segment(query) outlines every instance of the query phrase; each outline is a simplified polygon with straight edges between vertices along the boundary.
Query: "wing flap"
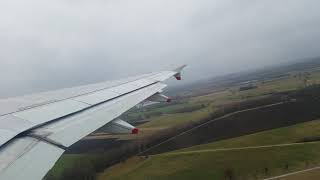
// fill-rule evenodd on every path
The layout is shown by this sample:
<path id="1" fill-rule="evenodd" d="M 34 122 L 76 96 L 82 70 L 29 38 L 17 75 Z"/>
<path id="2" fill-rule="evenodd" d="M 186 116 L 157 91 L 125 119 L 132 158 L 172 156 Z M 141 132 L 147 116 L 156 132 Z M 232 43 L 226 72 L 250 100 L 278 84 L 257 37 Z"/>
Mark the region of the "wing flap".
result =
<path id="1" fill-rule="evenodd" d="M 63 153 L 64 151 L 63 149 L 56 147 L 45 142 L 40 141 L 36 139 L 28 137 L 20 138 L 13 140 L 0 151 L 0 179 L 20 180 L 23 179 L 41 179 L 44 177 L 48 170 L 52 168 L 55 163 Z"/>
<path id="2" fill-rule="evenodd" d="M 11 115 L 7 115 L 7 116 L 0 117 L 0 147 L 11 139 L 18 135 L 19 133 L 24 131 L 33 126 L 34 125 L 30 122 L 26 120 L 21 119 L 17 117 L 15 117 Z"/>
<path id="3" fill-rule="evenodd" d="M 42 106 L 30 109 L 12 114 L 0 117 L 0 146 L 7 142 L 19 134 L 25 131 L 41 125 L 62 117 L 79 111 L 85 108 L 89 107 L 89 105 L 82 103 L 70 100 L 65 100 L 67 101 L 63 101 Z"/>

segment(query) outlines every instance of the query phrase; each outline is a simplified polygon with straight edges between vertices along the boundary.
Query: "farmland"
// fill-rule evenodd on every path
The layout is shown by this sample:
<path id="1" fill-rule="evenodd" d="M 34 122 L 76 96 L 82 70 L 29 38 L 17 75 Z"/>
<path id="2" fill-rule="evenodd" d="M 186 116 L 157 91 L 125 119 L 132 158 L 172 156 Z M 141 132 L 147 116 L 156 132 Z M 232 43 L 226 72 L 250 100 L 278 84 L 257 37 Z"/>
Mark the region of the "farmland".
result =
<path id="1" fill-rule="evenodd" d="M 258 179 L 315 166 L 320 162 L 319 155 L 320 146 L 317 142 L 320 128 L 319 118 L 318 101 L 306 95 L 310 88 L 320 83 L 320 72 L 317 68 L 311 71 L 292 71 L 283 76 L 253 82 L 256 88 L 243 91 L 239 91 L 240 85 L 227 86 L 213 92 L 185 97 L 170 105 L 161 104 L 142 109 L 134 109 L 125 114 L 123 118 L 136 123 L 141 130 L 141 134 L 137 136 L 123 135 L 109 135 L 101 131 L 96 132 L 83 141 L 76 144 L 63 156 L 49 174 L 54 179 L 60 179 L 65 176 L 65 169 L 70 169 L 81 160 L 86 162 L 82 166 L 94 167 L 99 166 L 98 170 L 93 170 L 88 174 L 98 174 L 99 179 L 179 179 L 209 178 L 223 179 L 231 176 L 240 179 Z M 144 156 L 134 156 L 142 149 L 149 148 L 171 136 L 184 131 L 190 127 L 195 127 L 215 118 L 221 119 L 196 129 L 191 133 L 187 133 L 144 153 Z M 128 143 L 132 145 L 138 143 L 138 148 L 124 158 L 109 165 L 103 165 L 111 154 L 120 151 L 126 153 L 125 148 Z M 289 146 L 281 146 L 252 149 L 236 149 L 228 151 L 215 151 L 219 149 L 250 147 L 271 145 L 309 142 L 310 140 L 316 142 Z M 307 81 L 301 77 L 305 72 L 309 73 Z M 266 105 L 273 103 L 277 105 L 264 107 Z M 319 94 L 311 90 L 312 94 Z"/>

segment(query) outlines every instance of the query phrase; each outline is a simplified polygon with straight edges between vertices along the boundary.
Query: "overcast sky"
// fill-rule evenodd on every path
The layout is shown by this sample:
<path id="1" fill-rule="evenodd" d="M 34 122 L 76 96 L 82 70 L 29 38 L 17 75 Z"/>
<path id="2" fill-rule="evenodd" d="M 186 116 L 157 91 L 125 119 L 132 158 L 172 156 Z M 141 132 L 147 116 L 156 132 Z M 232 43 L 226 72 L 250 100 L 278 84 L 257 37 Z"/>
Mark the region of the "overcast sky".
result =
<path id="1" fill-rule="evenodd" d="M 185 72 L 185 82 L 197 79 L 282 63 L 302 58 L 319 56 L 320 28 L 320 0 L 175 0 L 4 0 L 0 0 L 0 78 L 1 82 L 0 97 L 14 96 L 33 92 L 72 86 L 120 78 L 152 71 L 171 69 L 182 64 L 190 65 Z"/>

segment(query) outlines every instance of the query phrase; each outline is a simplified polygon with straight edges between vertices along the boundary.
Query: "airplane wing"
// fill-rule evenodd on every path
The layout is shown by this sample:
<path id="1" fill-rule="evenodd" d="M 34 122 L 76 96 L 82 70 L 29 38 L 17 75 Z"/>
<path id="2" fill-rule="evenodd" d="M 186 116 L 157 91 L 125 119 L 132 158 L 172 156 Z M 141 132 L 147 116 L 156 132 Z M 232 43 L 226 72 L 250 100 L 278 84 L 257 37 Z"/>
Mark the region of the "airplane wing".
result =
<path id="1" fill-rule="evenodd" d="M 156 100 L 164 99 L 169 102 L 171 100 L 160 93 L 166 86 L 163 81 L 173 76 L 180 81 L 181 77 L 181 70 L 186 66 L 183 66 L 175 70 L 151 73 L 126 79 L 65 89 L 15 98 L 4 99 L 0 100 L 0 179 L 6 180 L 25 179 L 42 179 L 68 147 L 103 126 L 107 124 L 110 132 L 128 132 L 137 133 L 138 130 L 129 124 L 117 118 L 122 114 L 136 105 L 147 99 Z"/>

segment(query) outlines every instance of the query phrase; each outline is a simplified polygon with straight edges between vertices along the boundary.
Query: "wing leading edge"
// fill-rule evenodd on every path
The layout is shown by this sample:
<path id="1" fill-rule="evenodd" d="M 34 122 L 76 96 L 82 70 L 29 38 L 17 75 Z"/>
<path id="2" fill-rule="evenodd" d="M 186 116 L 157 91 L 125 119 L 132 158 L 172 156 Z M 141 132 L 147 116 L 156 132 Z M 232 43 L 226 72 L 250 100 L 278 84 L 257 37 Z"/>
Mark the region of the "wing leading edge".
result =
<path id="1" fill-rule="evenodd" d="M 163 81 L 173 76 L 181 76 L 182 67 L 172 71 L 165 71 L 158 73 L 152 73 L 128 80 L 124 80 L 120 83 L 109 86 L 101 86 L 106 83 L 101 83 L 98 85 L 89 85 L 98 87 L 86 91 L 76 92 L 80 88 L 75 88 L 75 92 L 68 88 L 69 95 L 54 101 L 44 101 L 49 102 L 21 108 L 17 110 L 4 113 L 0 117 L 0 179 L 42 179 L 63 153 L 66 148 L 108 123 L 112 124 L 112 121 L 131 108 L 143 101 L 163 91 L 166 86 Z M 51 96 L 54 96 L 54 92 L 50 92 Z M 42 93 L 41 97 L 45 97 Z"/>

